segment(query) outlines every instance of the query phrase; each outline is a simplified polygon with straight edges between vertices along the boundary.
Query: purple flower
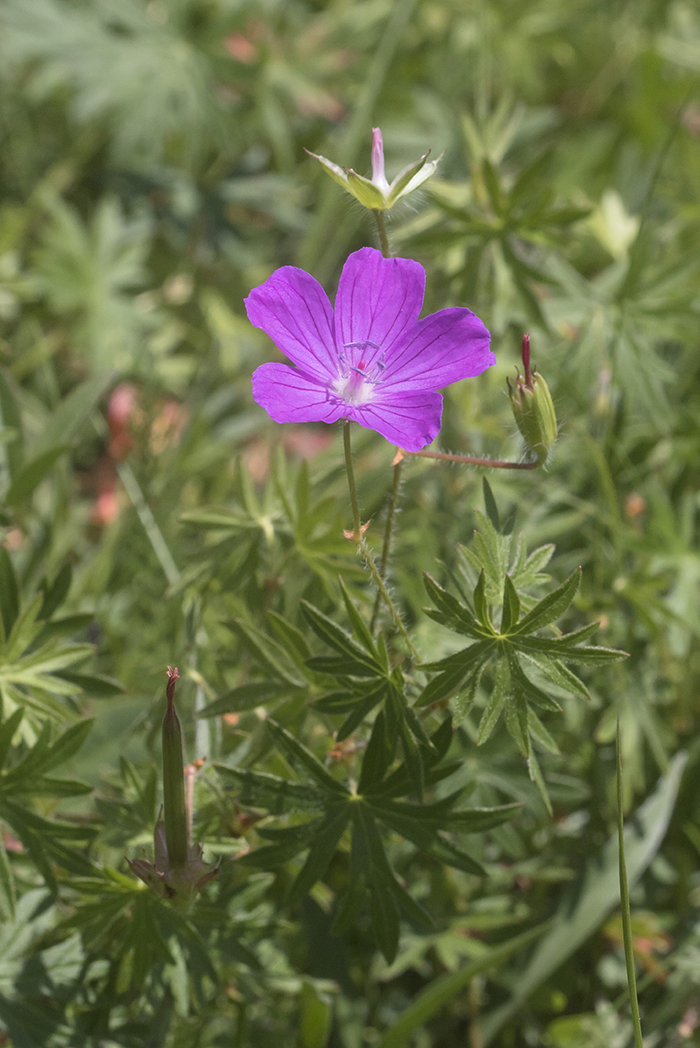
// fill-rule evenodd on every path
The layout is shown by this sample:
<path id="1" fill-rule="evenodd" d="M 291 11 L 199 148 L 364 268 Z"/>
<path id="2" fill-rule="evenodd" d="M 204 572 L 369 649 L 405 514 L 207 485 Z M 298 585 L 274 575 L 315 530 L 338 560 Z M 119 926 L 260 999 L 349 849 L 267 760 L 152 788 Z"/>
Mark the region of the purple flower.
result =
<path id="1" fill-rule="evenodd" d="M 324 291 L 313 277 L 296 267 L 279 268 L 260 286 L 252 290 L 245 302 L 250 323 L 266 332 L 296 367 L 275 363 L 262 364 L 253 374 L 253 397 L 278 423 L 352 419 L 409 452 L 419 450 L 436 438 L 441 423 L 442 398 L 437 390 L 463 378 L 477 376 L 496 361 L 489 348 L 490 336 L 482 321 L 466 308 L 448 308 L 418 320 L 424 297 L 425 273 L 421 265 L 409 259 L 385 259 L 378 250 L 366 247 L 350 255 L 341 274 L 334 312 Z"/>

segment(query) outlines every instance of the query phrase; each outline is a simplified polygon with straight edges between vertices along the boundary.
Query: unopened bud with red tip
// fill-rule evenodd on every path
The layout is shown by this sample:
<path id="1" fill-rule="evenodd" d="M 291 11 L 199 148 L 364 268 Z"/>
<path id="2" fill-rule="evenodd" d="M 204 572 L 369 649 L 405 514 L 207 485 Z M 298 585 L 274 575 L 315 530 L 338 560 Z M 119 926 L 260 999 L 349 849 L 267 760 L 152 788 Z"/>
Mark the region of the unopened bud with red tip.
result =
<path id="1" fill-rule="evenodd" d="M 218 867 L 209 867 L 202 861 L 202 850 L 199 845 L 190 843 L 191 812 L 188 808 L 186 799 L 184 757 L 182 732 L 174 701 L 175 683 L 179 678 L 178 669 L 168 666 L 168 681 L 166 689 L 167 706 L 162 729 L 163 751 L 163 812 L 156 824 L 154 835 L 155 864 L 144 860 L 135 860 L 130 863 L 133 872 L 162 898 L 168 899 L 181 908 L 186 908 L 195 896 L 218 872 Z"/>
<path id="2" fill-rule="evenodd" d="M 528 448 L 536 457 L 539 464 L 543 465 L 546 461 L 550 450 L 557 438 L 557 420 L 551 396 L 546 382 L 536 368 L 530 369 L 530 334 L 524 334 L 522 342 L 522 357 L 524 376 L 518 372 L 512 386 L 509 378 L 507 382 L 510 401 L 517 426 Z"/>

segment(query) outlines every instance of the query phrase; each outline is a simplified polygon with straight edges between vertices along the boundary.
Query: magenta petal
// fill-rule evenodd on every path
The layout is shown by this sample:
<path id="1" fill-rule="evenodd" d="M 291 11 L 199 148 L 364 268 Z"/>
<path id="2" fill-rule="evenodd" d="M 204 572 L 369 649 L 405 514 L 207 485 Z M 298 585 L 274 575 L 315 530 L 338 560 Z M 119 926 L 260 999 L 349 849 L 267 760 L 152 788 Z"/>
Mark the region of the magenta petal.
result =
<path id="1" fill-rule="evenodd" d="M 478 375 L 497 361 L 489 347 L 490 335 L 481 320 L 467 308 L 454 307 L 442 310 L 421 320 L 387 356 L 382 386 L 390 393 L 413 390 L 439 389 L 459 380 Z"/>
<path id="2" fill-rule="evenodd" d="M 287 357 L 309 375 L 325 381 L 338 377 L 338 361 L 333 332 L 333 311 L 327 296 L 318 282 L 310 275 L 298 268 L 287 266 L 277 270 L 261 285 L 253 289 L 245 300 L 246 310 L 251 323 L 264 331 Z"/>
<path id="3" fill-rule="evenodd" d="M 253 398 L 277 423 L 321 421 L 331 423 L 346 415 L 346 406 L 336 397 L 332 398 L 325 385 L 295 368 L 280 363 L 265 363 L 256 369 L 252 376 Z"/>
<path id="4" fill-rule="evenodd" d="M 379 251 L 366 247 L 350 255 L 343 268 L 335 304 L 335 329 L 338 351 L 344 353 L 347 359 L 356 364 L 362 359 L 369 364 L 383 355 L 415 325 L 422 307 L 425 285 L 425 272 L 418 262 L 402 258 L 385 259 Z M 366 345 L 367 341 L 373 343 L 376 348 Z"/>
<path id="5" fill-rule="evenodd" d="M 367 428 L 377 431 L 389 441 L 407 451 L 418 451 L 434 440 L 440 428 L 442 412 L 442 397 L 438 392 L 424 392 L 404 393 L 393 396 L 384 393 L 373 401 L 365 405 L 348 407 L 345 414 Z"/>

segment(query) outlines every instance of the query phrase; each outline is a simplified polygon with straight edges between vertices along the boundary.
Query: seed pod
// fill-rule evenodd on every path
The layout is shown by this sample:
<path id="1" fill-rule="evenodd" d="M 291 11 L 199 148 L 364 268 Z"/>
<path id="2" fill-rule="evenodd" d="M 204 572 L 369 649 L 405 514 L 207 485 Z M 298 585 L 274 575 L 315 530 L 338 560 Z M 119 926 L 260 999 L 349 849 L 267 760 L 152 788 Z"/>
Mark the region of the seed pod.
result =
<path id="1" fill-rule="evenodd" d="M 184 866 L 188 858 L 188 830 L 186 809 L 182 731 L 174 703 L 175 682 L 178 678 L 177 668 L 168 667 L 167 706 L 162 729 L 163 751 L 163 790 L 164 804 L 163 817 L 169 865 L 173 868 Z"/>
<path id="2" fill-rule="evenodd" d="M 511 387 L 511 381 L 507 380 L 510 401 L 517 426 L 528 448 L 536 457 L 539 464 L 543 465 L 546 461 L 550 450 L 557 438 L 557 420 L 551 396 L 546 381 L 535 369 L 530 370 L 530 355 L 529 334 L 523 335 L 522 356 L 524 370 L 524 377 L 518 373 Z"/>

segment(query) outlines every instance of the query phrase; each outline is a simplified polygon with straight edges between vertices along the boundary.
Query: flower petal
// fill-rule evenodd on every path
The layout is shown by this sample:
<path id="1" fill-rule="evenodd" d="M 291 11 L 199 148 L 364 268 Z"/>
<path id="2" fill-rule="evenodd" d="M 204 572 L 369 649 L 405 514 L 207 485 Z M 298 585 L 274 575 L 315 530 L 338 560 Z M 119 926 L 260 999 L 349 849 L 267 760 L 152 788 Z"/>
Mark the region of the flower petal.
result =
<path id="1" fill-rule="evenodd" d="M 253 398 L 277 423 L 321 421 L 331 423 L 347 414 L 346 405 L 330 394 L 326 386 L 298 369 L 280 363 L 265 363 L 256 369 L 252 376 Z"/>
<path id="2" fill-rule="evenodd" d="M 338 351 L 343 353 L 351 365 L 358 366 L 362 359 L 368 368 L 385 353 L 415 325 L 422 307 L 425 285 L 425 272 L 419 263 L 406 259 L 385 259 L 378 250 L 366 247 L 350 255 L 345 264 L 340 280 L 335 306 L 335 328 Z"/>
<path id="3" fill-rule="evenodd" d="M 318 282 L 304 271 L 295 267 L 286 266 L 277 270 L 261 285 L 253 289 L 245 300 L 246 310 L 251 323 L 265 332 L 288 358 L 309 375 L 325 382 L 336 379 L 339 373 L 338 360 L 333 332 L 333 311 L 327 296 Z"/>
<path id="4" fill-rule="evenodd" d="M 442 310 L 419 321 L 413 330 L 387 355 L 386 366 L 382 379 L 382 387 L 393 392 L 415 390 L 437 390 L 462 379 L 477 376 L 497 361 L 489 346 L 491 336 L 481 320 L 467 308 L 454 307 Z"/>
<path id="5" fill-rule="evenodd" d="M 377 431 L 390 442 L 408 451 L 418 451 L 433 441 L 440 429 L 442 410 L 442 397 L 439 393 L 426 391 L 388 395 L 383 392 L 368 404 L 357 406 L 347 406 L 345 414 L 365 427 Z"/>

